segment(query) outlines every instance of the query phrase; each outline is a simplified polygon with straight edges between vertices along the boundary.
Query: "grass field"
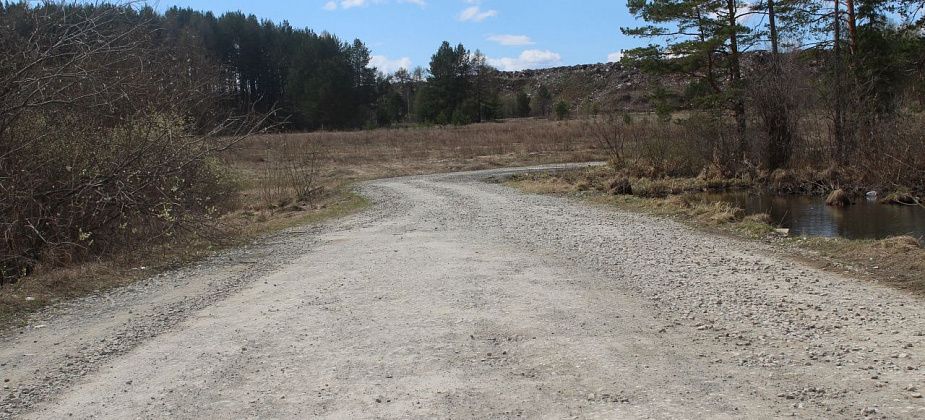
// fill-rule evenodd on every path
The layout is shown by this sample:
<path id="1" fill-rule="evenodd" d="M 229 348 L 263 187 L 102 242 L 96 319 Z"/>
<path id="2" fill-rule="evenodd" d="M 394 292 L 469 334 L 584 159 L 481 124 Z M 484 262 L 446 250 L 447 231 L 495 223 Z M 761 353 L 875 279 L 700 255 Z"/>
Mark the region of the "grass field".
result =
<path id="1" fill-rule="evenodd" d="M 449 126 L 418 128 L 381 129 L 367 131 L 272 134 L 251 137 L 221 156 L 223 161 L 246 179 L 244 186 L 245 202 L 255 204 L 263 189 L 277 187 L 273 182 L 273 173 L 273 168 L 307 161 L 306 154 L 317 153 L 320 157 L 317 173 L 319 183 L 329 188 L 361 180 L 409 175 L 472 170 L 562 162 L 577 162 L 607 159 L 605 154 L 601 152 L 592 136 L 587 122 L 579 120 L 558 122 L 545 120 L 527 119 L 455 127 Z"/>

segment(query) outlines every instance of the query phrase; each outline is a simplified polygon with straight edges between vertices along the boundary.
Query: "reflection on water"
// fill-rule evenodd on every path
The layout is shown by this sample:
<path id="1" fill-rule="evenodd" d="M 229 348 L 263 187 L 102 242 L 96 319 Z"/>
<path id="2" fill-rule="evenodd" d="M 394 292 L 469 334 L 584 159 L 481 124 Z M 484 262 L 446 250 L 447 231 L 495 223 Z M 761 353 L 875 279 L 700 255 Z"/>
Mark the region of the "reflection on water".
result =
<path id="1" fill-rule="evenodd" d="M 853 239 L 879 239 L 901 235 L 909 235 L 922 239 L 925 235 L 925 208 L 918 206 L 902 206 L 884 205 L 862 198 L 854 205 L 847 208 L 837 208 L 826 206 L 824 198 L 818 197 L 749 192 L 706 193 L 697 196 L 708 202 L 724 201 L 745 209 L 747 214 L 767 213 L 771 216 L 772 222 L 790 230 L 792 235 L 805 236 L 843 237 Z"/>

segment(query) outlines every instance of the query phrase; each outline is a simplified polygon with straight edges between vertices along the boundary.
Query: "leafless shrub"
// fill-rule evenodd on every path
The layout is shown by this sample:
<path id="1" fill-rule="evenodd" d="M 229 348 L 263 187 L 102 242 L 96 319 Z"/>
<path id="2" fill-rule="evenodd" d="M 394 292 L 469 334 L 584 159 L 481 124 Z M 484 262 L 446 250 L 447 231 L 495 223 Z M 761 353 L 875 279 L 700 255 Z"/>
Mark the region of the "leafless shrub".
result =
<path id="1" fill-rule="evenodd" d="M 653 178 L 697 175 L 714 162 L 722 162 L 721 176 L 729 176 L 735 172 L 733 165 L 737 160 L 735 154 L 737 145 L 735 133 L 732 126 L 723 122 L 722 118 L 716 118 L 705 114 L 691 113 L 674 121 L 662 121 L 652 118 L 640 118 L 635 121 L 629 118 L 600 118 L 589 123 L 592 135 L 602 150 L 606 151 L 612 163 L 632 176 Z"/>
<path id="2" fill-rule="evenodd" d="M 616 166 L 621 168 L 627 166 L 627 146 L 638 141 L 630 136 L 634 133 L 629 128 L 630 122 L 626 120 L 619 120 L 613 115 L 592 120 L 590 124 L 593 137 L 598 144 L 600 148 L 608 154 L 610 162 Z"/>
<path id="3" fill-rule="evenodd" d="M 885 186 L 891 189 L 899 189 L 915 186 L 921 188 L 925 183 L 925 115 L 902 112 L 892 118 L 884 118 L 874 122 L 866 135 L 860 138 L 857 152 L 853 160 L 870 184 Z"/>
<path id="4" fill-rule="evenodd" d="M 309 202 L 320 194 L 322 190 L 320 183 L 321 171 L 326 157 L 322 150 L 316 145 L 293 144 L 284 140 L 275 144 L 267 143 L 262 171 L 263 175 L 260 181 L 260 193 L 265 205 L 269 207 L 286 205 L 292 202 Z"/>
<path id="5" fill-rule="evenodd" d="M 756 149 L 755 158 L 772 170 L 788 166 L 800 134 L 798 129 L 801 119 L 806 116 L 805 110 L 809 107 L 812 90 L 810 86 L 811 76 L 804 65 L 792 53 L 775 57 L 771 55 L 765 56 L 756 64 L 752 72 L 754 76 L 746 92 L 750 107 L 755 113 L 755 122 L 760 128 L 753 139 L 761 143 Z"/>
<path id="6" fill-rule="evenodd" d="M 145 21 L 125 21 L 125 5 L 90 8 L 24 4 L 0 14 L 0 40 L 5 52 L 0 58 L 0 176 L 0 238 L 0 283 L 27 273 L 38 263 L 54 264 L 106 253 L 128 245 L 157 240 L 195 227 L 234 202 L 234 188 L 210 157 L 253 131 L 262 119 L 239 117 L 206 127 L 200 117 L 214 98 L 210 75 L 186 72 L 172 51 L 158 48 Z"/>

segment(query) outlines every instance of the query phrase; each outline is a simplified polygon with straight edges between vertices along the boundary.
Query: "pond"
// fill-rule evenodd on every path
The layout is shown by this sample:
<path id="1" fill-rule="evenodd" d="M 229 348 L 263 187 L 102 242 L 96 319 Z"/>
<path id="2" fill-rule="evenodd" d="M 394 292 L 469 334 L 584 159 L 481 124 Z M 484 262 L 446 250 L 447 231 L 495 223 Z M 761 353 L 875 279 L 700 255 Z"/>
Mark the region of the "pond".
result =
<path id="1" fill-rule="evenodd" d="M 771 217 L 772 223 L 790 229 L 790 235 L 803 236 L 841 237 L 852 239 L 881 239 L 894 236 L 908 235 L 921 239 L 925 236 L 925 207 L 917 206 L 900 206 L 879 204 L 875 201 L 862 198 L 858 199 L 854 205 L 846 208 L 837 208 L 826 205 L 823 197 L 795 195 L 780 195 L 769 193 L 737 191 L 733 192 L 698 194 L 697 197 L 708 202 L 726 202 L 742 208 L 749 214 L 768 213 Z"/>

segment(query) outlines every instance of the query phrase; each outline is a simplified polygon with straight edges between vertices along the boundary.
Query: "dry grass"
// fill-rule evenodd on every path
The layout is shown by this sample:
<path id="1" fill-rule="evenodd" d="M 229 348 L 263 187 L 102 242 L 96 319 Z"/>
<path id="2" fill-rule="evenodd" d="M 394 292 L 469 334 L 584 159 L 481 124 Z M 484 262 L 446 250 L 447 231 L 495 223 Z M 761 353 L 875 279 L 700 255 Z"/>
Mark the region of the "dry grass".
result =
<path id="1" fill-rule="evenodd" d="M 822 267 L 830 270 L 858 276 L 869 280 L 883 283 L 921 295 L 925 295 L 925 250 L 916 238 L 904 236 L 878 240 L 849 240 L 838 238 L 797 238 L 789 240 L 799 248 L 810 251 Z"/>
<path id="2" fill-rule="evenodd" d="M 574 190 L 591 190 L 618 194 L 614 190 L 614 186 L 624 182 L 629 184 L 627 189 L 632 195 L 650 198 L 662 198 L 685 193 L 695 192 L 724 191 L 736 189 L 744 189 L 752 187 L 753 182 L 749 180 L 740 178 L 730 178 L 724 179 L 695 177 L 647 177 L 632 175 L 627 175 L 626 169 L 618 170 L 609 165 L 576 171 L 570 171 L 553 174 L 525 174 L 513 178 L 520 182 L 521 187 L 530 181 L 534 181 L 534 188 L 538 188 L 542 185 L 546 188 L 561 188 L 569 191 Z"/>
<path id="3" fill-rule="evenodd" d="M 335 180 L 342 182 L 408 175 L 494 168 L 498 167 L 567 162 L 580 162 L 606 159 L 606 155 L 599 151 L 590 133 L 587 122 L 578 120 L 558 122 L 528 119 L 454 127 L 404 128 L 349 132 L 327 132 L 265 135 L 251 138 L 225 154 L 224 159 L 232 167 L 246 174 L 259 174 L 264 166 L 267 151 L 286 147 L 298 149 L 319 149 L 325 151 L 326 158 L 323 178 L 328 182 Z M 252 183 L 246 187 L 254 188 Z"/>
<path id="4" fill-rule="evenodd" d="M 634 178 L 630 179 L 634 194 L 613 194 L 607 186 L 613 170 L 605 167 L 563 172 L 552 174 L 526 174 L 513 177 L 506 184 L 529 193 L 567 195 L 578 195 L 595 203 L 614 206 L 630 210 L 662 216 L 681 218 L 685 220 L 696 220 L 699 225 L 738 231 L 752 237 L 759 237 L 773 231 L 773 227 L 761 221 L 761 217 L 745 216 L 744 211 L 726 203 L 706 203 L 688 200 L 685 195 L 650 195 L 652 185 L 660 185 L 671 191 L 685 192 L 702 191 L 712 184 L 706 180 L 671 178 L 654 180 Z"/>

